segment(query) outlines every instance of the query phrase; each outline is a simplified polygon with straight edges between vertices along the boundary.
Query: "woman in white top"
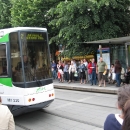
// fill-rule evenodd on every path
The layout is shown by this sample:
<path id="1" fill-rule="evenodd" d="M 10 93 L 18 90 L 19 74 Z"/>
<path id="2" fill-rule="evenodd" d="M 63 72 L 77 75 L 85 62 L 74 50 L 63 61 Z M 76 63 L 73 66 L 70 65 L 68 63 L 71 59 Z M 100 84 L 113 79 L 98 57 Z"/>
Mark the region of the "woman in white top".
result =
<path id="1" fill-rule="evenodd" d="M 15 130 L 15 126 L 13 116 L 11 112 L 10 111 L 7 106 L 1 104 L 2 100 L 1 102 L 1 96 L 0 98 L 0 130 Z"/>
<path id="2" fill-rule="evenodd" d="M 71 65 L 69 67 L 69 82 L 68 83 L 72 82 L 73 81 L 74 83 L 74 74 L 76 71 L 76 65 L 74 65 L 73 61 L 71 61 Z"/>
<path id="3" fill-rule="evenodd" d="M 112 114 L 108 115 L 104 124 L 104 130 L 130 130 L 130 86 L 122 86 L 124 87 L 120 87 L 118 91 L 118 98 L 117 100 L 118 104 L 118 108 L 121 112 L 121 114 Z"/>
<path id="4" fill-rule="evenodd" d="M 111 84 L 109 83 L 114 83 L 115 79 L 114 66 L 114 64 L 111 64 L 111 67 L 109 71 L 108 78 L 108 83 Z"/>

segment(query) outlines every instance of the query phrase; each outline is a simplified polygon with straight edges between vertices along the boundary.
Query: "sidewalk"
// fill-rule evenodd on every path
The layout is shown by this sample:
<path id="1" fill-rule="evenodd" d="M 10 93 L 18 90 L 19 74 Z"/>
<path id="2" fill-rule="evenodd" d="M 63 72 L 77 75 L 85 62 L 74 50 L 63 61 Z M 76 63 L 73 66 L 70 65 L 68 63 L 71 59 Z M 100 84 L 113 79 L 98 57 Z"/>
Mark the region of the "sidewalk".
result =
<path id="1" fill-rule="evenodd" d="M 65 89 L 71 90 L 82 91 L 93 92 L 106 93 L 113 94 L 117 94 L 118 87 L 117 87 L 113 84 L 107 84 L 106 82 L 106 87 L 100 87 L 97 85 L 90 86 L 90 84 L 89 83 L 85 84 L 80 84 L 80 81 L 76 81 L 75 83 L 69 83 L 65 82 L 63 83 L 59 83 L 59 81 L 57 80 L 53 80 L 54 88 Z"/>

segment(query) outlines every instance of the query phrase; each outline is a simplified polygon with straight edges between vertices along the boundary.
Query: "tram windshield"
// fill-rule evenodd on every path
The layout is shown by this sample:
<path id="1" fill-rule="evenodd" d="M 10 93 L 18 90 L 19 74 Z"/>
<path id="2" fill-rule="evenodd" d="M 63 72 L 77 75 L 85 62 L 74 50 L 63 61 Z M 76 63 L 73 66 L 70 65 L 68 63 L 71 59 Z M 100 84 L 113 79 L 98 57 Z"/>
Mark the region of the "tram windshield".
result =
<path id="1" fill-rule="evenodd" d="M 47 34 L 44 32 L 21 32 L 20 35 L 20 41 L 18 40 L 15 41 L 17 42 L 11 42 L 11 56 L 13 69 L 14 70 L 13 72 L 15 76 L 13 76 L 13 81 L 16 82 L 23 82 L 25 77 L 25 80 L 26 82 L 50 78 L 51 76 L 51 71 L 49 55 L 47 39 Z M 12 38 L 13 36 L 13 35 L 17 35 L 13 37 L 18 37 L 18 35 L 18 33 L 12 33 Z M 20 50 L 20 43 L 21 45 L 21 53 Z M 12 51 L 16 50 L 15 51 L 15 52 Z"/>
<path id="2" fill-rule="evenodd" d="M 0 77 L 3 76 L 7 76 L 7 65 L 6 52 L 6 44 L 0 44 Z"/>

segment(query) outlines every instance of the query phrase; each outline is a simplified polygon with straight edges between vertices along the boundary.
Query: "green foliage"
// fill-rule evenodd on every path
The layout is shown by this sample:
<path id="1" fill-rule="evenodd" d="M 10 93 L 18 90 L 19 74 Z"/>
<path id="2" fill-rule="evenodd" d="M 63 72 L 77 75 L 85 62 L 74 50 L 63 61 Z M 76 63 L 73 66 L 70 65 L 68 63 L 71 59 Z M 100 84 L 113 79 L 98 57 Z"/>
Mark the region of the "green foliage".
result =
<path id="1" fill-rule="evenodd" d="M 6 28 L 7 28 L 11 27 L 10 20 L 11 19 L 10 14 L 11 14 L 10 9 L 11 7 L 10 0 L 0 0 L 0 27 L 1 29 Z"/>
<path id="2" fill-rule="evenodd" d="M 59 1 L 60 0 L 11 0 L 12 5 L 13 5 L 11 9 L 11 22 L 13 26 L 22 26 L 39 27 L 44 27 L 48 28 L 48 22 L 50 21 L 51 17 L 47 17 L 48 10 L 52 7 L 55 7 Z"/>
<path id="3" fill-rule="evenodd" d="M 95 50 L 94 46 L 90 48 L 85 48 L 81 43 L 89 41 L 106 39 L 124 36 L 130 34 L 130 13 L 129 9 L 130 5 L 130 0 L 0 0 L 0 28 L 5 28 L 13 26 L 13 27 L 20 26 L 42 27 L 46 27 L 48 29 L 50 42 L 51 43 L 61 44 L 67 48 L 64 49 L 69 50 L 64 52 L 64 54 L 70 56 L 68 57 L 72 57 L 75 55 L 85 55 Z M 54 50 L 54 46 L 50 45 L 52 46 Z"/>
<path id="4" fill-rule="evenodd" d="M 69 51 L 65 53 L 70 57 L 79 54 L 82 52 L 84 52 L 84 48 L 81 49 L 81 45 L 78 44 L 78 43 L 97 40 L 119 37 L 127 35 L 130 33 L 129 26 L 130 28 L 130 22 L 129 24 L 130 18 L 130 13 L 129 9 L 130 5 L 130 1 L 128 0 L 79 0 L 71 0 L 73 1 L 61 2 L 59 3 L 56 8 L 52 8 L 49 12 L 49 16 L 55 16 L 55 17 L 49 24 L 52 28 L 53 29 L 58 29 L 58 31 L 54 37 L 52 37 L 50 41 L 51 43 L 56 42 L 57 44 L 61 44 L 65 45 L 67 50 L 69 49 Z"/>

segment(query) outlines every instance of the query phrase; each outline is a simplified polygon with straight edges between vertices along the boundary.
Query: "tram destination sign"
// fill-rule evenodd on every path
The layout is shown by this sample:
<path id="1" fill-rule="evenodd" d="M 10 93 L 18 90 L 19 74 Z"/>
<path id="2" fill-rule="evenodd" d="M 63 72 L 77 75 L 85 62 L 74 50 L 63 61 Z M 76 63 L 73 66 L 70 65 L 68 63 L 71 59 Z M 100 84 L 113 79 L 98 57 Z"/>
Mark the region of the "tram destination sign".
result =
<path id="1" fill-rule="evenodd" d="M 38 32 L 34 33 L 21 33 L 21 39 L 24 40 L 26 39 L 28 41 L 32 41 L 30 40 L 37 41 L 44 41 L 45 37 L 44 39 L 45 35 L 46 34 L 40 33 L 36 33 Z"/>

